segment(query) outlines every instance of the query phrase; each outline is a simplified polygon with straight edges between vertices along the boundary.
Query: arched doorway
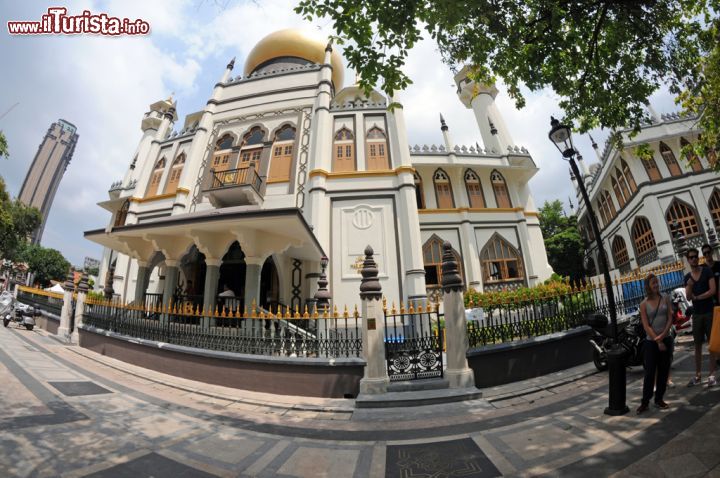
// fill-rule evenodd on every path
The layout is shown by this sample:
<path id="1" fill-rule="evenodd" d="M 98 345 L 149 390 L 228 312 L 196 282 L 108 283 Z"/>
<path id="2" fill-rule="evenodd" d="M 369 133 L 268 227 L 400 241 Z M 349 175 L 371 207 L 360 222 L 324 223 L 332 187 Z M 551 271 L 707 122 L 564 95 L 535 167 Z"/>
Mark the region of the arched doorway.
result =
<path id="1" fill-rule="evenodd" d="M 260 293 L 260 304 L 262 308 L 275 312 L 279 301 L 279 278 L 275 262 L 271 256 L 266 259 L 261 270 Z"/>
<path id="2" fill-rule="evenodd" d="M 245 255 L 237 241 L 234 241 L 223 258 L 220 270 L 218 286 L 217 290 L 219 294 L 224 294 L 225 286 L 233 292 L 239 303 L 240 309 L 244 308 L 245 281 L 246 271 Z"/>

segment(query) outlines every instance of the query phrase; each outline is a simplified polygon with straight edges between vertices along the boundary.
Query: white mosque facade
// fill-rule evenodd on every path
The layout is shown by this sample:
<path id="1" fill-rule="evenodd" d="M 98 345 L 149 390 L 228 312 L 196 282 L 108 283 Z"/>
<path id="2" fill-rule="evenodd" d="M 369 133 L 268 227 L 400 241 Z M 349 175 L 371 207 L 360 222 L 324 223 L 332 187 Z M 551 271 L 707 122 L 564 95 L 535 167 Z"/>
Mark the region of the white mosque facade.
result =
<path id="1" fill-rule="evenodd" d="M 527 182 L 538 170 L 529 152 L 514 145 L 494 101 L 498 90 L 473 83 L 465 69 L 455 76 L 459 100 L 474 111 L 483 145 L 456 146 L 443 120 L 441 126 L 444 141 L 442 145 L 420 146 L 408 144 L 403 107 L 387 108 L 394 101 L 374 91 L 367 96 L 356 86 L 343 87 L 343 61 L 335 48 L 295 30 L 285 30 L 268 35 L 249 53 L 242 77 L 232 77 L 234 60 L 227 67 L 203 110 L 190 114 L 180 125 L 173 100 L 154 102 L 142 120 L 142 136 L 126 176 L 111 186 L 108 200 L 99 203 L 113 215 L 106 228 L 86 232 L 85 237 L 106 247 L 100 277 L 105 278 L 111 263 L 111 288 L 126 301 L 143 300 L 148 294 L 162 294 L 166 303 L 181 293 L 201 296 L 203 305 L 213 307 L 219 293 L 234 294 L 245 306 L 253 301 L 274 310 L 277 304 L 304 307 L 317 291 L 322 256 L 327 256 L 329 288 L 334 304 L 357 304 L 361 276 L 356 265 L 367 245 L 373 246 L 384 296 L 393 301 L 422 300 L 440 290 L 442 241 L 450 241 L 459 260 L 465 285 L 480 290 L 533 285 L 548 278 L 553 271 L 549 268 L 535 205 Z"/>

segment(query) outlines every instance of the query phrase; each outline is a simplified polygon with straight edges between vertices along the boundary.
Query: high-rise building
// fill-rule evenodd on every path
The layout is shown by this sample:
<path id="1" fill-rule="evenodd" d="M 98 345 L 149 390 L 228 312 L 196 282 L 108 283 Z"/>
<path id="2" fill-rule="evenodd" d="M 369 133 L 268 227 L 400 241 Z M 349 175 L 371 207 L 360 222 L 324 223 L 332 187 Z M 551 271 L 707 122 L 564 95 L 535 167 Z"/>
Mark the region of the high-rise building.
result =
<path id="1" fill-rule="evenodd" d="M 61 179 L 73 155 L 78 138 L 75 125 L 61 119 L 51 125 L 39 147 L 31 166 L 24 181 L 18 197 L 26 205 L 38 208 L 43 216 L 41 224 L 32 236 L 32 243 L 39 243 L 42 236 L 49 212 Z"/>

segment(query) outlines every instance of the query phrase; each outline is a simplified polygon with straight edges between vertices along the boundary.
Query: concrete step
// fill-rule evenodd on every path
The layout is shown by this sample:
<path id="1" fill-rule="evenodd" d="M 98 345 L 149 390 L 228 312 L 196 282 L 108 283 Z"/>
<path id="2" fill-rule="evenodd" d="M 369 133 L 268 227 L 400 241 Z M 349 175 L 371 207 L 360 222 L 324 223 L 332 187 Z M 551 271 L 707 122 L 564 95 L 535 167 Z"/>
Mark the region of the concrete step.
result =
<path id="1" fill-rule="evenodd" d="M 404 391 L 400 392 L 394 391 L 376 395 L 360 394 L 355 400 L 355 408 L 383 408 L 406 407 L 421 406 L 444 403 L 473 400 L 482 398 L 482 392 L 474 387 L 469 388 L 453 389 L 446 388 L 415 391 Z"/>
<path id="2" fill-rule="evenodd" d="M 413 391 L 434 390 L 450 388 L 448 379 L 442 378 L 434 378 L 432 379 L 416 380 L 404 381 L 390 382 L 387 391 L 390 392 L 406 392 Z"/>

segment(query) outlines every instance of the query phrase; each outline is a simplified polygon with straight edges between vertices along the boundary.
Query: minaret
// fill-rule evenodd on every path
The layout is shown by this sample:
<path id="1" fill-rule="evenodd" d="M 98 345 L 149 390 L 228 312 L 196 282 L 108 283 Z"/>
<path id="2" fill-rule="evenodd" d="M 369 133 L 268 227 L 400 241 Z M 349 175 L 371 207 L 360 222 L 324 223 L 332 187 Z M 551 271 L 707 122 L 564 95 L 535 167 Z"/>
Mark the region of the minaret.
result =
<path id="1" fill-rule="evenodd" d="M 598 145 L 591 135 L 589 133 L 588 135 L 591 140 L 592 146 L 599 161 L 602 162 L 602 159 L 601 154 L 599 150 Z"/>
<path id="2" fill-rule="evenodd" d="M 589 175 L 589 171 L 587 165 L 584 160 L 584 159 L 581 154 L 578 153 L 577 158 L 581 176 L 584 178 Z"/>
<path id="3" fill-rule="evenodd" d="M 485 149 L 501 154 L 507 153 L 507 148 L 513 144 L 512 139 L 501 115 L 494 101 L 499 90 L 493 85 L 482 85 L 477 83 L 469 77 L 470 67 L 466 66 L 455 76 L 458 95 L 462 103 L 468 108 L 473 109 L 483 141 Z"/>
<path id="4" fill-rule="evenodd" d="M 449 133 L 449 129 L 441 112 L 440 117 L 441 129 L 443 136 L 444 141 L 446 150 L 450 152 L 454 146 L 450 137 Z"/>

